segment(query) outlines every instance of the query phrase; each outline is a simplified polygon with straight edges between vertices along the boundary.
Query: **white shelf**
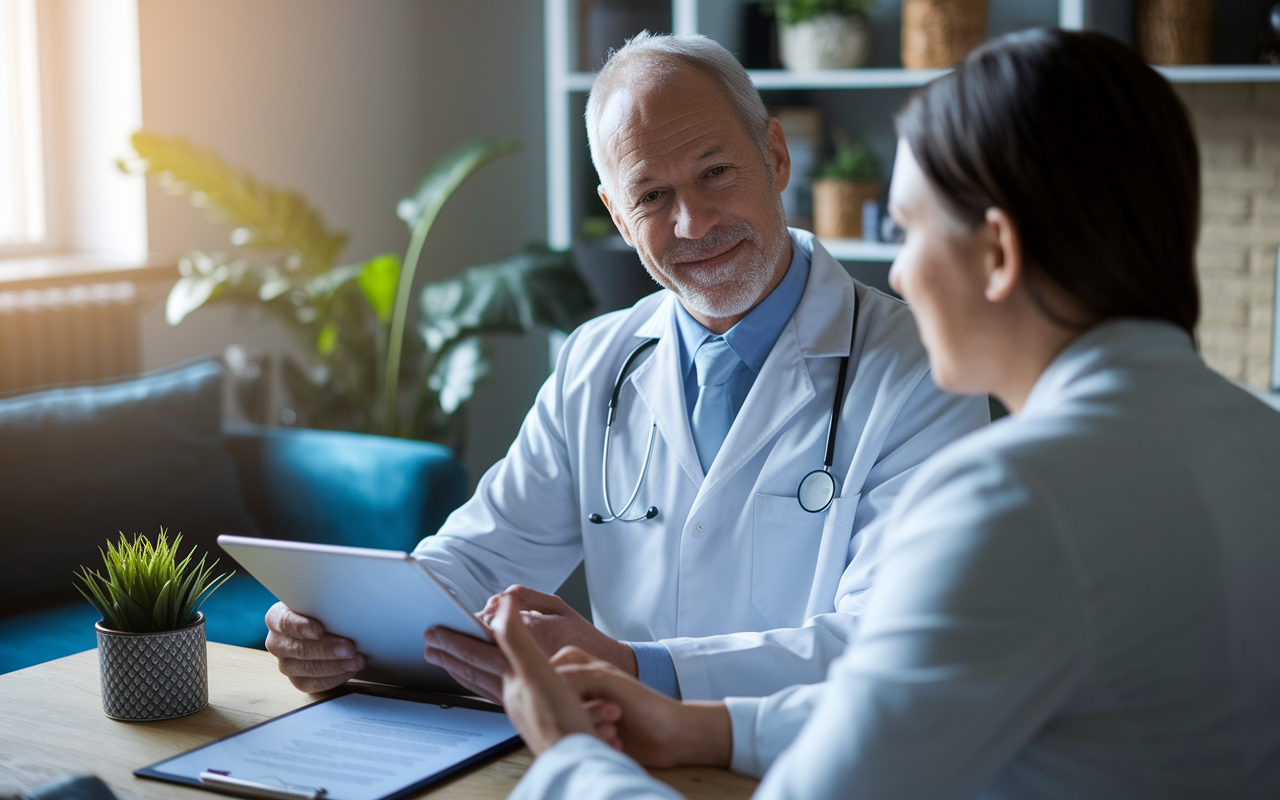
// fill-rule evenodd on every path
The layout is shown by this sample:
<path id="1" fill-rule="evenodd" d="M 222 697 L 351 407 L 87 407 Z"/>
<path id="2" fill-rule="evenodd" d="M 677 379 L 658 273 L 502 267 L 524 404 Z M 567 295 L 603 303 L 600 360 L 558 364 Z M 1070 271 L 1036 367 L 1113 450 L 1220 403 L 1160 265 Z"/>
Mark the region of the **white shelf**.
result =
<path id="1" fill-rule="evenodd" d="M 891 262 L 896 258 L 901 248 L 901 244 L 868 241 L 857 239 L 822 239 L 820 243 L 839 261 Z"/>
<path id="2" fill-rule="evenodd" d="M 913 70 L 898 68 L 865 68 L 863 69 L 798 71 L 786 70 L 749 70 L 749 74 L 757 89 L 851 89 L 916 87 L 924 85 L 949 71 L 943 69 Z"/>
<path id="3" fill-rule="evenodd" d="M 850 89 L 919 87 L 944 74 L 948 70 L 910 70 L 898 68 L 869 68 L 865 69 L 797 71 L 785 70 L 749 70 L 748 74 L 757 88 L 763 90 L 790 89 Z M 566 76 L 564 85 L 570 92 L 590 92 L 594 77 L 591 73 L 573 72 Z"/>
<path id="4" fill-rule="evenodd" d="M 821 89 L 911 88 L 923 86 L 949 70 L 913 70 L 894 68 L 868 68 L 866 69 L 803 71 L 779 70 L 753 70 L 747 71 L 755 86 L 760 90 Z M 1223 83 L 1280 82 L 1280 66 L 1264 65 L 1198 65 L 1190 66 L 1156 67 L 1172 83 Z M 571 92 L 590 92 L 594 77 L 591 73 L 573 72 L 565 76 L 564 87 Z"/>
<path id="5" fill-rule="evenodd" d="M 1274 65 L 1198 65 L 1190 66 L 1156 67 L 1172 83 L 1237 83 L 1260 82 L 1280 82 L 1280 66 Z"/>

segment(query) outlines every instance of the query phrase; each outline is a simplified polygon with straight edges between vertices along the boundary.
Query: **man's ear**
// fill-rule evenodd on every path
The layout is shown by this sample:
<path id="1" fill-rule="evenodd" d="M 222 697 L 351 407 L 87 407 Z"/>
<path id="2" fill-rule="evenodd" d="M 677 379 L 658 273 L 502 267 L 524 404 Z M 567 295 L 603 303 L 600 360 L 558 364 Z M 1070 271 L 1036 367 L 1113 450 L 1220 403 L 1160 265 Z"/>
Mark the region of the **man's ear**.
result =
<path id="1" fill-rule="evenodd" d="M 635 248 L 629 228 L 625 221 L 613 207 L 602 183 L 597 188 L 598 195 L 608 211 L 616 227 L 628 246 Z"/>
<path id="2" fill-rule="evenodd" d="M 1017 227 L 1010 215 L 1001 208 L 987 208 L 983 225 L 986 251 L 986 284 L 984 295 L 989 302 L 1000 303 L 1008 299 L 1023 278 L 1024 266 L 1020 237 Z"/>
<path id="3" fill-rule="evenodd" d="M 780 193 L 785 190 L 789 182 L 791 167 L 791 161 L 782 126 L 777 118 L 769 118 L 766 129 L 768 148 L 773 176 L 775 189 Z"/>

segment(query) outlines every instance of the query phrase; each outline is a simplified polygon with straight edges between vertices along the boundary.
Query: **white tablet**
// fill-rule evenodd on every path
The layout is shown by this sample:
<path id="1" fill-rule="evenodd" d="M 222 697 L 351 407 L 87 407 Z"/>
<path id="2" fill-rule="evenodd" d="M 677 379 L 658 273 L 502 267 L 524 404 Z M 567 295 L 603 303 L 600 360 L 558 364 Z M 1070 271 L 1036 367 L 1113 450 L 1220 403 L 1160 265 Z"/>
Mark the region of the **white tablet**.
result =
<path id="1" fill-rule="evenodd" d="M 366 661 L 366 667 L 356 676 L 360 679 L 428 690 L 472 694 L 450 678 L 445 670 L 424 661 L 423 631 L 440 625 L 488 641 L 493 640 L 486 626 L 467 610 L 431 571 L 407 553 L 402 552 L 225 535 L 218 536 L 218 544 L 267 589 L 292 610 L 322 622 L 328 631 L 353 640 Z"/>

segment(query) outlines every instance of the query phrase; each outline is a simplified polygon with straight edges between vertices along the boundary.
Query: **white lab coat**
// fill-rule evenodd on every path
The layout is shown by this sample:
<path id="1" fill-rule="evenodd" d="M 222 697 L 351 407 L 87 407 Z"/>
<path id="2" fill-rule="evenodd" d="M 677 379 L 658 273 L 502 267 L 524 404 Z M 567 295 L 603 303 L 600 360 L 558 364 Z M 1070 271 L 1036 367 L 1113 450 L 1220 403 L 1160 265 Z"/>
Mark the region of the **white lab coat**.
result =
<path id="1" fill-rule="evenodd" d="M 471 609 L 513 582 L 553 592 L 584 557 L 595 625 L 606 634 L 623 641 L 661 641 L 671 653 L 684 699 L 769 694 L 791 684 L 820 682 L 857 627 L 856 610 L 868 583 L 876 527 L 912 470 L 935 450 L 990 421 L 985 400 L 943 394 L 932 384 L 913 318 L 902 302 L 857 283 L 808 233 L 792 234 L 813 255 L 804 294 L 761 369 L 708 474 L 704 476 L 693 443 L 680 368 L 673 293 L 659 291 L 630 308 L 587 322 L 570 336 L 507 456 L 484 475 L 473 498 L 452 514 L 437 535 L 424 539 L 416 552 Z M 586 517 L 604 511 L 601 465 L 608 399 L 621 364 L 636 345 L 650 336 L 661 340 L 626 379 L 617 410 L 609 462 L 615 509 L 622 505 L 637 482 L 652 424 L 658 426 L 648 473 L 630 517 L 653 505 L 661 511 L 652 521 L 591 524 Z M 840 358 L 849 353 L 855 291 L 861 295 L 857 335 L 832 471 L 839 481 L 839 495 L 826 512 L 812 515 L 799 507 L 795 494 L 802 476 L 822 465 Z"/>
<path id="2" fill-rule="evenodd" d="M 1280 415 L 1203 366 L 1184 332 L 1166 323 L 1122 319 L 1097 326 L 1070 346 L 1040 378 L 1022 413 L 956 443 L 918 470 L 891 513 L 876 582 L 857 637 L 824 684 L 796 687 L 767 698 L 728 699 L 733 727 L 734 769 L 758 775 L 768 768 L 758 798 L 1128 798 L 1280 798 Z M 538 760 L 512 796 L 521 799 L 673 798 L 673 792 L 591 736 L 565 738 Z"/>

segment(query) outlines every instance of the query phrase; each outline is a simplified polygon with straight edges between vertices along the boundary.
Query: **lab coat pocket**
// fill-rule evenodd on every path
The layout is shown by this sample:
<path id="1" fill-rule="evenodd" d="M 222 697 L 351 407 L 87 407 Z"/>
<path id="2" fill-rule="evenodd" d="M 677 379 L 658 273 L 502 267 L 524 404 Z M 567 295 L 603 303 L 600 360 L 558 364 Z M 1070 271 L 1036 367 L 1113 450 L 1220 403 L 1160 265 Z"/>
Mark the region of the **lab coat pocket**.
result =
<path id="1" fill-rule="evenodd" d="M 810 513 L 801 508 L 795 496 L 780 496 L 755 494 L 754 505 L 751 597 L 754 606 L 773 627 L 796 627 L 803 623 L 824 538 L 824 526 L 839 500 L 823 513 Z"/>

